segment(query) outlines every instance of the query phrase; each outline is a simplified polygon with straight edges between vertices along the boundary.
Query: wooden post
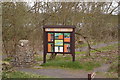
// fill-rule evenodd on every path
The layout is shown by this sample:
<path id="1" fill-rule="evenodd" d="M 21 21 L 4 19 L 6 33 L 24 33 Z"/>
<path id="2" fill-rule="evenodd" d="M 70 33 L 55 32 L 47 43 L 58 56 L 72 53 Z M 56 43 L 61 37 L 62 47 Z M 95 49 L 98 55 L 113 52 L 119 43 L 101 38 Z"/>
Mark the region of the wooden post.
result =
<path id="1" fill-rule="evenodd" d="M 43 63 L 46 63 L 46 54 L 44 52 Z"/>
<path id="2" fill-rule="evenodd" d="M 43 36 L 43 42 L 44 46 L 43 44 L 44 49 L 43 56 L 43 63 L 46 63 L 46 53 L 47 55 L 46 50 L 46 34 L 45 29 L 44 27 Z"/>
<path id="3" fill-rule="evenodd" d="M 71 44 L 72 48 L 71 46 L 72 54 L 72 60 L 74 63 L 75 59 L 75 30 L 74 28 L 72 33 L 71 36 L 72 39 L 70 40 L 72 40 Z"/>
<path id="4" fill-rule="evenodd" d="M 75 54 L 73 54 L 72 56 L 73 58 L 72 60 L 74 63 L 75 59 Z"/>
<path id="5" fill-rule="evenodd" d="M 88 74 L 88 80 L 91 80 L 91 74 Z"/>

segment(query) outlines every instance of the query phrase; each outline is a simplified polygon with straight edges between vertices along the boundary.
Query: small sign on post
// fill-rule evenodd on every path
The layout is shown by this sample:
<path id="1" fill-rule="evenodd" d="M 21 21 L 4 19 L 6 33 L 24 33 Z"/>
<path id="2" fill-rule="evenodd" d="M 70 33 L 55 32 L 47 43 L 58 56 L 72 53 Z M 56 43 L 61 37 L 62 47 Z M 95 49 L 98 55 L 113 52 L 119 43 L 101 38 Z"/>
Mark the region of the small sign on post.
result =
<path id="1" fill-rule="evenodd" d="M 71 54 L 72 56 L 72 61 L 75 61 L 75 26 L 71 26 L 59 25 L 47 25 L 43 26 L 44 33 L 43 34 L 44 49 L 43 58 L 43 63 L 46 63 L 46 56 L 48 53 L 63 54 Z"/>
<path id="2" fill-rule="evenodd" d="M 88 80 L 91 80 L 95 77 L 96 73 L 94 71 L 92 74 L 88 74 Z"/>

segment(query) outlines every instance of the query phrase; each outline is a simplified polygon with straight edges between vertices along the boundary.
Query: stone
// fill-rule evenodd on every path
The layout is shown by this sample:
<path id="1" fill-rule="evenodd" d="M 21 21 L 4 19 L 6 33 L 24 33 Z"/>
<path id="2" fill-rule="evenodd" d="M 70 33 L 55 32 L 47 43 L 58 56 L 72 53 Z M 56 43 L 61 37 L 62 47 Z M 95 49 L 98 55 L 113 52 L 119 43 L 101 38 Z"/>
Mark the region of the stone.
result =
<path id="1" fill-rule="evenodd" d="M 16 50 L 16 54 L 15 54 L 13 59 L 12 62 L 13 65 L 16 66 L 21 67 L 19 66 L 23 67 L 27 66 L 27 67 L 33 63 L 34 61 L 34 56 L 33 49 L 30 45 L 30 44 L 29 40 L 20 40 L 17 45 Z"/>

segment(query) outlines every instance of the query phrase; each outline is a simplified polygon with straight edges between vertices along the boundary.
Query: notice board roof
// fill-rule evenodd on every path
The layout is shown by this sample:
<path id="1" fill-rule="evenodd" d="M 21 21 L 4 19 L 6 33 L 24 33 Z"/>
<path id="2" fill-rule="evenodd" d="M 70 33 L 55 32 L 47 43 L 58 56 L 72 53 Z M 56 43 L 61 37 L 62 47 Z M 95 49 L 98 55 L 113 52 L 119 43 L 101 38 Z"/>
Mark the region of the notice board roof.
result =
<path id="1" fill-rule="evenodd" d="M 73 25 L 44 25 L 43 28 L 75 28 L 75 26 Z"/>

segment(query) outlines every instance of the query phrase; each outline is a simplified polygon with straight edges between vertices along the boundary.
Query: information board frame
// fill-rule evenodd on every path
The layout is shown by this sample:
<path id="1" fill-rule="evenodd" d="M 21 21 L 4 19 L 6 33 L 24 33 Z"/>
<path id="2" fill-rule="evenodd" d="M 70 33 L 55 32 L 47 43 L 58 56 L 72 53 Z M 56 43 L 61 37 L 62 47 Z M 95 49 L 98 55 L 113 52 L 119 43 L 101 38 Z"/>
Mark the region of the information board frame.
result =
<path id="1" fill-rule="evenodd" d="M 72 56 L 72 61 L 75 61 L 75 26 L 71 25 L 44 25 L 43 28 L 43 49 L 44 47 L 43 54 L 43 63 L 46 63 L 46 55 L 50 53 L 53 54 L 51 53 L 60 54 L 71 54 Z M 63 42 L 63 52 L 56 52 L 54 51 L 55 49 L 54 48 L 56 47 L 53 46 L 53 52 L 48 52 L 48 42 L 49 44 L 48 39 L 48 33 L 53 33 L 53 45 L 56 45 L 55 44 L 55 33 L 63 33 L 63 41 L 64 39 L 64 34 L 66 33 L 70 33 L 70 43 L 69 41 L 70 45 L 70 52 L 65 52 L 64 49 L 64 44 L 66 44 L 66 42 Z M 52 30 L 47 30 L 47 28 L 51 29 Z M 59 29 L 64 29 L 59 31 L 58 32 Z M 54 29 L 58 31 L 53 31 Z M 67 29 L 69 30 L 66 30 Z"/>

